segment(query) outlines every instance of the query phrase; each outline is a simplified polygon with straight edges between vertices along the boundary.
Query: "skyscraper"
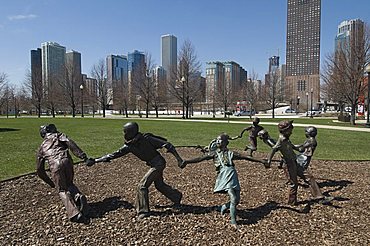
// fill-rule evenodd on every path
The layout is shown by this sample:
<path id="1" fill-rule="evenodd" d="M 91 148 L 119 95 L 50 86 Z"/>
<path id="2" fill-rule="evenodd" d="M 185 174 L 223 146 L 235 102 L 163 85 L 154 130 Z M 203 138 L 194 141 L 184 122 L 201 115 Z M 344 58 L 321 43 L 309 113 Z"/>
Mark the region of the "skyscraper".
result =
<path id="1" fill-rule="evenodd" d="M 31 74 L 32 94 L 32 99 L 37 100 L 41 99 L 42 97 L 42 53 L 40 48 L 35 49 L 37 50 L 31 50 Z"/>
<path id="2" fill-rule="evenodd" d="M 286 54 L 286 91 L 285 100 L 297 103 L 299 97 L 303 104 L 307 105 L 308 101 L 307 100 L 306 93 L 310 94 L 312 98 L 313 104 L 312 106 L 316 108 L 316 104 L 320 99 L 320 77 L 319 73 L 320 63 L 320 39 L 321 5 L 321 0 L 288 0 L 287 23 Z"/>
<path id="3" fill-rule="evenodd" d="M 61 83 L 65 81 L 65 60 L 66 48 L 54 42 L 46 42 L 41 44 L 42 56 L 42 79 L 44 94 L 49 95 L 51 90 L 55 90 Z"/>
<path id="4" fill-rule="evenodd" d="M 69 83 L 75 95 L 79 95 L 80 88 L 79 88 L 83 81 L 82 79 L 81 62 L 81 53 L 78 52 L 73 50 L 69 50 L 71 51 L 66 52 L 66 56 L 65 65 L 67 79 L 66 77 L 66 83 Z"/>
<path id="5" fill-rule="evenodd" d="M 128 53 L 128 88 L 130 100 L 131 104 L 132 103 L 136 100 L 136 96 L 139 95 L 139 89 L 138 87 L 143 79 L 145 79 L 146 75 L 145 54 L 142 52 L 136 50 L 132 51 L 134 52 Z"/>
<path id="6" fill-rule="evenodd" d="M 358 19 L 351 19 L 353 20 L 348 20 L 341 22 L 338 26 L 338 32 L 335 39 L 335 47 L 336 53 L 338 53 L 340 49 L 346 50 L 349 51 L 347 55 L 351 55 L 351 46 L 352 48 L 359 47 L 364 47 L 364 45 L 362 45 L 363 41 L 364 29 L 364 23 L 362 20 Z"/>
<path id="7" fill-rule="evenodd" d="M 167 80 L 170 80 L 171 76 L 173 79 L 174 75 L 174 74 L 177 70 L 177 40 L 176 36 L 169 34 L 165 35 L 161 35 L 161 64 L 164 69 L 165 69 L 166 73 Z"/>
<path id="8" fill-rule="evenodd" d="M 128 93 L 128 64 L 127 57 L 122 55 L 108 55 L 106 59 L 107 67 L 107 82 L 108 96 L 112 98 L 107 101 L 114 105 L 120 102 L 120 97 L 122 97 L 123 93 Z"/>

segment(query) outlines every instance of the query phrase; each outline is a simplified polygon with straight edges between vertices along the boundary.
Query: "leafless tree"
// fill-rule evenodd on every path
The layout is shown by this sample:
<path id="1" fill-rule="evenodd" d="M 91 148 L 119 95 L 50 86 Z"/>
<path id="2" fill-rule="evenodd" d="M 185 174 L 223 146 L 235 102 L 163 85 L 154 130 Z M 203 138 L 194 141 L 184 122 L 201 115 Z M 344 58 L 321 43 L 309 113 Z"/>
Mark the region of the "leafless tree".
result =
<path id="1" fill-rule="evenodd" d="M 76 109 L 78 100 L 81 96 L 81 94 L 79 97 L 79 87 L 82 83 L 82 76 L 80 72 L 76 68 L 72 62 L 67 60 L 65 64 L 65 73 L 66 71 L 65 81 L 58 81 L 61 83 L 59 83 L 62 89 L 64 98 L 66 103 L 70 108 L 72 112 L 72 116 L 75 117 L 76 113 Z"/>
<path id="2" fill-rule="evenodd" d="M 343 40 L 340 46 L 339 45 L 334 53 L 327 55 L 324 65 L 322 76 L 324 85 L 323 88 L 323 92 L 326 97 L 337 101 L 349 104 L 351 107 L 351 117 L 350 121 L 354 126 L 356 118 L 356 110 L 360 95 L 363 95 L 366 90 L 366 86 L 364 82 L 364 74 L 366 65 L 370 63 L 370 34 L 369 27 L 365 26 L 363 33 L 357 33 L 358 35 L 347 40 Z"/>
<path id="3" fill-rule="evenodd" d="M 146 52 L 145 55 L 145 74 L 141 74 L 141 76 L 136 76 L 136 80 L 137 80 L 135 84 L 137 86 L 137 90 L 141 98 L 141 101 L 143 101 L 145 105 L 146 114 L 146 118 L 150 117 L 149 116 L 150 107 L 152 102 L 153 94 L 155 87 L 153 72 L 154 65 L 153 62 L 152 57 L 150 53 Z"/>
<path id="4" fill-rule="evenodd" d="M 281 81 L 280 70 L 277 68 L 270 71 L 270 72 L 266 78 L 266 80 L 263 89 L 263 100 L 267 103 L 268 107 L 272 109 L 272 118 L 275 118 L 275 108 L 278 106 L 279 102 L 278 98 L 281 98 L 283 92 L 284 91 L 280 90 L 281 86 Z"/>
<path id="5" fill-rule="evenodd" d="M 44 97 L 43 96 L 43 91 L 42 78 L 41 74 L 35 71 L 27 70 L 24 83 L 23 82 L 23 87 L 26 92 L 31 95 L 31 102 L 36 108 L 36 112 L 39 118 L 41 117 L 42 107 Z"/>
<path id="6" fill-rule="evenodd" d="M 92 67 L 91 76 L 97 81 L 98 97 L 98 102 L 102 111 L 103 111 L 103 117 L 105 117 L 105 113 L 106 107 L 108 103 L 107 101 L 108 99 L 108 90 L 106 82 L 106 65 L 104 59 L 100 59 L 99 62 Z"/>
<path id="7" fill-rule="evenodd" d="M 169 89 L 172 95 L 178 99 L 182 104 L 184 108 L 183 118 L 189 119 L 189 111 L 193 103 L 197 98 L 200 94 L 200 67 L 200 63 L 198 60 L 193 44 L 188 40 L 186 40 L 180 49 L 178 57 L 178 68 L 176 74 L 172 74 L 173 82 L 169 82 Z"/>
<path id="8" fill-rule="evenodd" d="M 113 88 L 113 100 L 114 100 L 113 104 L 115 108 L 115 109 L 120 111 L 120 113 L 125 114 L 126 117 L 128 117 L 129 96 L 128 89 L 128 85 L 127 81 L 121 80 L 115 80 L 112 82 Z"/>
<path id="9" fill-rule="evenodd" d="M 251 113 L 252 111 L 253 110 L 257 110 L 258 106 L 258 100 L 259 102 L 257 86 L 255 83 L 257 81 L 258 75 L 257 73 L 256 73 L 252 70 L 250 77 L 250 78 L 245 81 L 242 85 L 242 90 L 247 102 L 248 102 L 250 108 L 249 109 Z M 252 116 L 252 114 L 250 114 L 250 119 Z"/>

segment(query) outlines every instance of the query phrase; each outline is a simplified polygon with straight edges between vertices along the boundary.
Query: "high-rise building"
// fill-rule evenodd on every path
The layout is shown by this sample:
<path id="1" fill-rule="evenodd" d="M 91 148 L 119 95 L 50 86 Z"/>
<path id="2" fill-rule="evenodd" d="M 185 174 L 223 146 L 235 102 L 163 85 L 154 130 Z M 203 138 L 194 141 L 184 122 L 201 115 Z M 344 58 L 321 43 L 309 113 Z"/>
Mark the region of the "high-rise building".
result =
<path id="1" fill-rule="evenodd" d="M 42 56 L 42 79 L 44 94 L 49 95 L 51 90 L 55 91 L 65 80 L 65 60 L 66 48 L 54 42 L 46 42 L 41 44 Z"/>
<path id="2" fill-rule="evenodd" d="M 167 75 L 166 75 L 168 82 L 172 78 L 177 77 L 175 76 L 177 69 L 177 37 L 173 35 L 169 34 L 165 35 L 161 35 L 161 64 L 162 66 L 165 70 Z"/>
<path id="3" fill-rule="evenodd" d="M 109 105 L 114 105 L 120 102 L 123 95 L 123 93 L 128 93 L 128 61 L 126 56 L 122 55 L 108 55 L 106 59 L 107 69 L 107 79 L 108 101 L 107 99 Z"/>
<path id="4" fill-rule="evenodd" d="M 297 103 L 299 97 L 302 103 L 307 105 L 306 93 L 310 94 L 314 103 L 312 107 L 317 108 L 317 103 L 320 99 L 320 77 L 319 73 L 320 63 L 320 42 L 321 8 L 321 0 L 288 0 L 287 23 L 286 54 L 286 91 L 285 100 Z"/>
<path id="5" fill-rule="evenodd" d="M 136 98 L 139 94 L 139 90 L 138 86 L 139 86 L 142 80 L 146 78 L 145 54 L 142 52 L 136 50 L 132 51 L 134 52 L 128 53 L 128 87 L 130 102 L 133 103 L 133 100 L 136 100 Z"/>
<path id="6" fill-rule="evenodd" d="M 42 53 L 40 48 L 35 49 L 37 50 L 31 50 L 31 74 L 32 94 L 32 98 L 35 99 L 41 99 L 42 97 Z"/>
<path id="7" fill-rule="evenodd" d="M 338 27 L 338 32 L 335 39 L 335 48 L 336 54 L 341 50 L 346 50 L 348 55 L 351 55 L 351 48 L 353 49 L 356 47 L 363 47 L 365 46 L 361 45 L 363 43 L 364 27 L 364 23 L 362 20 L 358 19 L 351 19 L 353 20 L 349 20 L 341 22 Z M 351 58 L 355 60 L 355 57 Z"/>
<path id="8" fill-rule="evenodd" d="M 65 57 L 65 64 L 66 78 L 65 82 L 68 83 L 67 87 L 65 88 L 72 90 L 75 96 L 76 94 L 76 98 L 80 98 L 81 93 L 80 92 L 80 85 L 83 84 L 81 66 L 81 53 L 78 52 L 73 50 L 71 50 L 66 52 Z"/>
<path id="9" fill-rule="evenodd" d="M 237 101 L 238 93 L 241 91 L 242 83 L 247 81 L 247 71 L 243 68 L 237 63 L 232 61 L 224 62 L 216 62 L 207 62 L 206 73 L 206 79 L 205 98 L 207 103 L 213 103 L 216 99 L 218 97 L 224 93 L 231 95 L 232 94 Z"/>

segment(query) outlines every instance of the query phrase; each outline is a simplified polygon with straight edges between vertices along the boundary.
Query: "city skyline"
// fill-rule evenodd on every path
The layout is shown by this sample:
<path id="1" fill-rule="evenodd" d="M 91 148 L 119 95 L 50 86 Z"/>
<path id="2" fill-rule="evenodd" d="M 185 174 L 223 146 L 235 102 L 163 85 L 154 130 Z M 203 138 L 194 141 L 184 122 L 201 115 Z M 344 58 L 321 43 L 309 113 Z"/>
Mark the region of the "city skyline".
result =
<path id="1" fill-rule="evenodd" d="M 6 73 L 10 82 L 18 85 L 24 81 L 26 72 L 30 67 L 30 50 L 36 49 L 44 42 L 56 42 L 70 50 L 75 50 L 81 53 L 82 65 L 82 72 L 89 75 L 92 66 L 102 59 L 111 54 L 118 55 L 126 55 L 134 50 L 144 51 L 151 53 L 155 64 L 160 66 L 161 60 L 161 35 L 172 34 L 178 38 L 178 50 L 186 38 L 192 42 L 202 66 L 202 74 L 205 75 L 206 62 L 215 61 L 234 61 L 238 63 L 249 72 L 255 71 L 261 80 L 268 69 L 268 60 L 271 56 L 280 55 L 281 64 L 285 63 L 287 7 L 287 0 L 235 1 L 232 6 L 220 1 L 172 1 L 166 0 L 158 2 L 152 1 L 125 1 L 115 2 L 111 1 L 99 2 L 92 4 L 88 1 L 58 1 L 54 0 L 31 2 L 22 0 L 6 1 L 0 10 L 0 55 L 0 72 Z M 370 23 L 370 17 L 364 7 L 367 1 L 363 0 L 356 0 L 355 3 L 343 0 L 329 1 L 323 0 L 322 5 L 321 30 L 321 66 L 326 55 L 334 50 L 335 38 L 338 26 L 342 21 L 359 18 L 366 23 Z"/>

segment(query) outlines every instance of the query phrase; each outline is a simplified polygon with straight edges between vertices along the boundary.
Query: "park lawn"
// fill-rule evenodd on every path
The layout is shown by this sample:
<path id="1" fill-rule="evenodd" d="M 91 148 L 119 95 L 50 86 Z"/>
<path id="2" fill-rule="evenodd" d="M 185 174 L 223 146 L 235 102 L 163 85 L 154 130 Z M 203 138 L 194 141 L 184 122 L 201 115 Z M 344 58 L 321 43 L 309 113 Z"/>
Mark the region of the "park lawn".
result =
<path id="1" fill-rule="evenodd" d="M 89 156 L 96 157 L 109 153 L 118 149 L 123 143 L 122 127 L 124 123 L 134 120 L 139 122 L 141 132 L 148 132 L 165 137 L 176 146 L 193 145 L 207 146 L 210 141 L 222 132 L 226 132 L 231 136 L 237 136 L 247 124 L 237 124 L 213 122 L 209 123 L 199 122 L 164 120 L 126 119 L 80 118 L 29 118 L 24 117 L 16 119 L 0 118 L 0 142 L 1 146 L 0 153 L 0 180 L 35 171 L 35 154 L 42 141 L 39 132 L 39 126 L 48 123 L 54 123 L 60 131 L 65 133 L 75 141 Z M 319 145 L 313 159 L 334 160 L 370 160 L 370 148 L 369 133 L 360 132 L 319 129 L 319 133 L 317 138 Z M 294 144 L 302 143 L 305 139 L 303 127 L 295 127 L 291 139 Z M 247 142 L 247 132 L 242 139 L 231 142 L 229 148 L 243 150 Z M 262 125 L 269 131 L 271 136 L 276 139 L 278 135 L 276 126 L 268 125 L 264 126 L 262 121 Z M 271 150 L 260 141 L 258 151 L 267 152 Z"/>

